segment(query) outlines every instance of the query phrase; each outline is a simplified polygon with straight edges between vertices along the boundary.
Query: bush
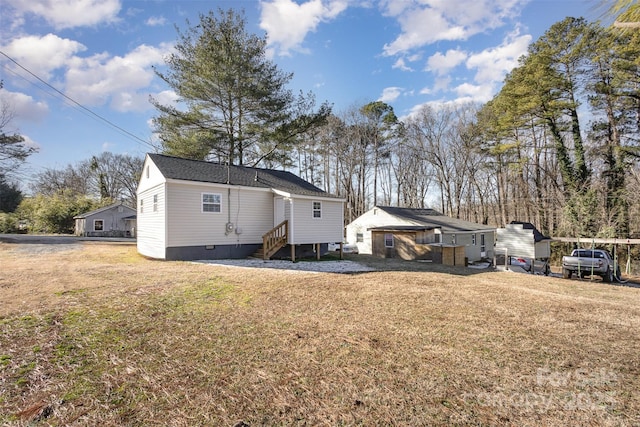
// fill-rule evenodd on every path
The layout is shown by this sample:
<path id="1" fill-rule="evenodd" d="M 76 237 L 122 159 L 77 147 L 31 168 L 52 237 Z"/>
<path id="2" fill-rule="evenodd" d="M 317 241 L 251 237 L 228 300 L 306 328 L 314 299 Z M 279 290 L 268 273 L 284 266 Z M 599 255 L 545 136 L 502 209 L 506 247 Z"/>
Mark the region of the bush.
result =
<path id="1" fill-rule="evenodd" d="M 19 233 L 19 221 L 17 215 L 13 214 L 9 214 L 0 212 L 0 233 Z"/>
<path id="2" fill-rule="evenodd" d="M 34 197 L 23 200 L 17 210 L 17 212 L 21 219 L 27 220 L 30 232 L 43 233 L 56 233 L 64 234 L 73 233 L 75 224 L 73 218 L 78 215 L 98 208 L 104 205 L 110 204 L 112 200 L 106 200 L 101 203 L 84 196 L 58 194 L 53 196 L 38 195 Z"/>

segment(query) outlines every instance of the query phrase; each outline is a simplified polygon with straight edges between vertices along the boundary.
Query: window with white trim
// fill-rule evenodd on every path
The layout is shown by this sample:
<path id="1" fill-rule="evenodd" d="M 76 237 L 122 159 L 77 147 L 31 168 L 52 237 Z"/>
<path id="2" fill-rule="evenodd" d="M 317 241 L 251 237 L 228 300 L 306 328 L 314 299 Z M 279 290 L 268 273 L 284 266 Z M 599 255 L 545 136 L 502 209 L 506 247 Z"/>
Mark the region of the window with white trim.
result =
<path id="1" fill-rule="evenodd" d="M 363 233 L 356 233 L 356 242 L 361 242 L 365 241 L 363 239 Z"/>
<path id="2" fill-rule="evenodd" d="M 480 234 L 480 248 L 481 252 L 485 252 L 486 251 L 485 242 L 485 234 Z"/>
<path id="3" fill-rule="evenodd" d="M 103 231 L 104 229 L 104 220 L 100 219 L 95 219 L 94 222 L 94 231 Z"/>
<path id="4" fill-rule="evenodd" d="M 141 198 L 140 201 L 140 209 L 139 207 L 140 213 L 144 213 L 144 199 Z"/>
<path id="5" fill-rule="evenodd" d="M 320 218 L 322 217 L 321 210 L 321 202 L 317 201 L 313 201 L 312 204 L 312 214 L 313 218 Z"/>
<path id="6" fill-rule="evenodd" d="M 474 233 L 471 235 L 472 239 L 472 245 L 475 246 L 476 246 L 476 234 Z"/>
<path id="7" fill-rule="evenodd" d="M 391 233 L 385 233 L 384 237 L 385 243 L 385 247 L 389 248 L 393 248 L 394 246 L 394 235 Z"/>
<path id="8" fill-rule="evenodd" d="M 202 193 L 202 213 L 217 213 L 221 212 L 221 195 L 213 193 Z"/>
<path id="9" fill-rule="evenodd" d="M 153 212 L 157 212 L 158 210 L 158 196 L 159 195 L 155 194 L 153 196 Z"/>

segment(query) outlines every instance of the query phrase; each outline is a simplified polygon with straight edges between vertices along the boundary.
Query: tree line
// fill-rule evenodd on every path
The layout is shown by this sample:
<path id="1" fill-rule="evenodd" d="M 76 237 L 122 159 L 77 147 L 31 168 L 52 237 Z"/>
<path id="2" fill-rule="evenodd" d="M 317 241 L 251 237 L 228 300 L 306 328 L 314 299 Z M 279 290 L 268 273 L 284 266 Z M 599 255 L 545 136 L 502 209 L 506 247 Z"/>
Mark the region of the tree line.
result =
<path id="1" fill-rule="evenodd" d="M 327 102 L 317 106 L 313 93 L 295 95 L 286 88 L 293 75 L 281 72 L 266 56 L 266 38 L 246 33 L 243 13 L 219 10 L 199 17 L 201 22 L 180 33 L 175 52 L 167 59 L 166 70 L 155 72 L 180 96 L 177 105 L 165 105 L 152 99 L 158 113 L 154 120 L 161 153 L 226 163 L 290 169 L 322 189 L 345 198 L 345 222 L 349 222 L 375 205 L 436 208 L 448 215 L 480 223 L 502 226 L 513 220 L 530 221 L 548 235 L 626 237 L 640 229 L 640 204 L 634 196 L 640 189 L 640 170 L 637 163 L 640 145 L 640 29 L 608 27 L 571 17 L 553 25 L 542 37 L 533 43 L 506 78 L 500 91 L 487 104 L 426 104 L 408 117 L 399 119 L 391 106 L 377 100 L 335 113 Z M 107 153 L 63 170 L 39 173 L 31 190 L 45 198 L 68 193 L 91 195 L 94 200 L 133 199 L 142 160 Z"/>
<path id="2" fill-rule="evenodd" d="M 297 147 L 297 165 L 306 179 L 347 198 L 347 222 L 376 204 L 416 207 L 437 207 L 447 215 L 476 222 L 501 226 L 515 220 L 532 222 L 547 234 L 573 236 L 626 237 L 639 230 L 637 192 L 640 188 L 638 161 L 640 153 L 640 31 L 622 31 L 616 28 L 605 28 L 581 19 L 568 18 L 552 26 L 541 38 L 531 45 L 517 67 L 506 77 L 502 88 L 491 101 L 483 105 L 468 104 L 426 105 L 400 123 L 389 107 L 377 102 L 354 108 L 330 120 Z"/>

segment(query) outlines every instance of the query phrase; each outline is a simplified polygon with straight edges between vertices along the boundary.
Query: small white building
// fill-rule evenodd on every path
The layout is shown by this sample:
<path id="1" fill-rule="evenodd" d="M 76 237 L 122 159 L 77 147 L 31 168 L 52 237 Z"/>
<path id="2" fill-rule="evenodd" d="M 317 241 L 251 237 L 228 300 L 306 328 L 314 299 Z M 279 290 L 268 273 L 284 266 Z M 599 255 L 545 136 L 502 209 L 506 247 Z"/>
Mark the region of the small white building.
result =
<path id="1" fill-rule="evenodd" d="M 509 257 L 519 257 L 531 260 L 540 259 L 545 260 L 551 257 L 551 253 L 550 244 L 551 238 L 544 236 L 532 223 L 513 221 L 504 228 L 498 228 L 496 235 L 496 252 L 501 255 L 505 255 Z"/>
<path id="2" fill-rule="evenodd" d="M 137 215 L 137 244 L 139 253 L 152 258 L 178 260 L 245 258 L 262 249 L 261 257 L 269 258 L 279 250 L 292 257 L 326 252 L 328 243 L 342 240 L 344 217 L 343 211 L 344 199 L 329 194 L 289 172 L 212 163 L 149 153 L 145 159 L 142 174 L 137 191 L 138 206 Z"/>
<path id="3" fill-rule="evenodd" d="M 446 216 L 432 209 L 422 209 L 376 206 L 363 214 L 346 226 L 346 238 L 349 244 L 357 244 L 359 253 L 385 257 L 398 257 L 406 259 L 433 259 L 433 248 L 464 246 L 464 254 L 469 262 L 492 257 L 496 228 Z"/>

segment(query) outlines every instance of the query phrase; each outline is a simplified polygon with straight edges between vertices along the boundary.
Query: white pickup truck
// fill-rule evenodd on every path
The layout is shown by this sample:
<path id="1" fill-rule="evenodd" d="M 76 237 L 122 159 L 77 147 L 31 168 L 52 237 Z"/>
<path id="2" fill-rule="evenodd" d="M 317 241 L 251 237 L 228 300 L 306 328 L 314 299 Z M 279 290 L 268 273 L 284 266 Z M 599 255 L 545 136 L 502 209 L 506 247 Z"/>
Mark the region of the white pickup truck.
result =
<path id="1" fill-rule="evenodd" d="M 600 276 L 606 282 L 613 282 L 615 278 L 620 278 L 620 267 L 616 265 L 608 251 L 599 249 L 574 249 L 570 256 L 563 256 L 562 260 L 563 278 L 571 278 L 574 273 L 581 278 L 585 276 Z"/>

